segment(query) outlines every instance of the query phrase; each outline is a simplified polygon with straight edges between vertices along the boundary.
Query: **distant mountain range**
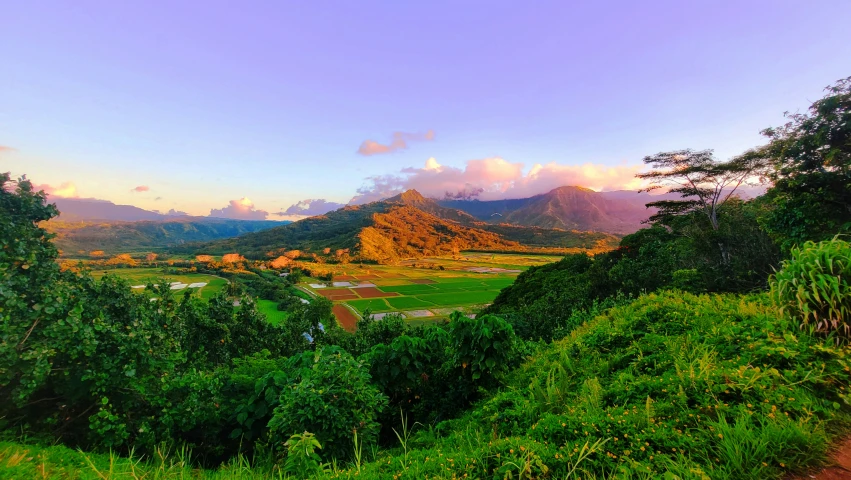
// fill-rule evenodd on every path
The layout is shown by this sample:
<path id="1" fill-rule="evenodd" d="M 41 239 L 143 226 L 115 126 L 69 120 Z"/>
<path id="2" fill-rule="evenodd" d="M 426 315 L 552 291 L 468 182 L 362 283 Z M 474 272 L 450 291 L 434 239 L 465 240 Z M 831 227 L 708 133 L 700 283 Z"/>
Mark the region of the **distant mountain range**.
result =
<path id="1" fill-rule="evenodd" d="M 400 259 L 444 254 L 466 249 L 527 251 L 531 250 L 606 249 L 617 246 L 619 235 L 635 232 L 655 211 L 644 207 L 646 203 L 665 198 L 628 191 L 598 192 L 581 187 L 563 186 L 544 194 L 527 198 L 489 201 L 469 200 L 435 200 L 424 197 L 414 189 L 382 201 L 343 208 L 296 222 L 252 221 L 166 214 L 94 199 L 52 199 L 62 214 L 49 223 L 48 229 L 57 234 L 56 244 L 68 255 L 103 249 L 106 253 L 173 248 L 210 253 L 238 252 L 251 257 L 263 257 L 267 252 L 283 248 L 319 252 L 325 249 L 349 249 L 354 255 L 368 261 L 393 262 Z"/>
<path id="2" fill-rule="evenodd" d="M 108 254 L 147 251 L 159 251 L 189 242 L 201 242 L 236 236 L 290 223 L 289 221 L 243 220 L 163 214 L 128 205 L 117 205 L 111 202 L 93 199 L 51 198 L 50 202 L 55 204 L 61 213 L 58 217 L 44 224 L 45 229 L 56 235 L 54 242 L 66 257 L 87 256 L 90 251 L 101 250 Z"/>
<path id="3" fill-rule="evenodd" d="M 493 223 L 505 223 L 522 226 L 531 226 L 569 230 L 595 231 L 619 234 L 633 233 L 642 227 L 642 223 L 654 213 L 656 209 L 648 209 L 645 204 L 665 197 L 630 191 L 598 192 L 586 188 L 574 186 L 562 186 L 547 193 L 527 198 L 488 201 L 470 200 L 441 200 L 436 202 L 441 206 L 463 211 L 482 221 Z"/>
<path id="4" fill-rule="evenodd" d="M 50 197 L 49 202 L 55 204 L 60 212 L 59 220 L 66 221 L 93 220 L 127 221 L 156 220 L 164 220 L 173 218 L 177 216 L 188 216 L 184 214 L 170 215 L 144 209 L 129 205 L 119 205 L 106 200 L 71 198 L 56 198 Z"/>
<path id="5" fill-rule="evenodd" d="M 295 249 L 318 253 L 326 249 L 349 249 L 351 256 L 362 260 L 383 263 L 393 263 L 401 259 L 448 254 L 464 250 L 513 251 L 544 251 L 563 252 L 570 249 L 605 250 L 616 247 L 619 238 L 608 233 L 571 231 L 485 222 L 468 213 L 424 197 L 414 189 L 391 198 L 363 205 L 347 206 L 320 216 L 310 217 L 288 225 L 200 245 L 192 251 L 199 253 L 219 254 L 235 252 L 258 259 L 272 251 L 280 249 Z"/>

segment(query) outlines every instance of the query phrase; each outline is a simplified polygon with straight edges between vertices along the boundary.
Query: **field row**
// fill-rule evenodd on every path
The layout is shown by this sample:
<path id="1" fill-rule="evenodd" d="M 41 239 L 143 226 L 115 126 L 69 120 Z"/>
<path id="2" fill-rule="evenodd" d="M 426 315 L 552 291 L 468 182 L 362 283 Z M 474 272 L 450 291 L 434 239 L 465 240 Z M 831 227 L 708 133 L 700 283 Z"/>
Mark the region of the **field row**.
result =
<path id="1" fill-rule="evenodd" d="M 449 292 L 411 296 L 405 296 L 382 298 L 350 300 L 345 301 L 361 313 L 367 310 L 376 313 L 438 307 L 457 307 L 483 304 L 491 302 L 498 294 L 500 290 L 482 290 L 478 291 L 465 291 Z"/>

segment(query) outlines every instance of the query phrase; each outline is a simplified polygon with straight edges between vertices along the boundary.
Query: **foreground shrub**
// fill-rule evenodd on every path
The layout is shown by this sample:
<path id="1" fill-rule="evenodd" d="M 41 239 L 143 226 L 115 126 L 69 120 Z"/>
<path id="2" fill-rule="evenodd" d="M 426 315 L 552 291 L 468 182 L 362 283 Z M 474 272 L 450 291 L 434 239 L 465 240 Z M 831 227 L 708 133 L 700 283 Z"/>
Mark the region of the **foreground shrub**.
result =
<path id="1" fill-rule="evenodd" d="M 366 444 L 376 439 L 380 427 L 376 419 L 387 403 L 387 398 L 372 384 L 367 368 L 346 352 L 335 347 L 327 347 L 313 352 L 306 352 L 290 360 L 289 365 L 295 372 L 290 384 L 283 388 L 276 408 L 269 423 L 276 444 L 281 444 L 295 434 L 311 431 L 323 448 L 323 452 L 334 458 L 344 458 L 351 453 L 352 438 L 355 431 Z"/>
<path id="2" fill-rule="evenodd" d="M 851 337 L 851 244 L 834 237 L 833 241 L 807 242 L 800 248 L 796 247 L 792 249 L 792 258 L 784 263 L 781 270 L 776 273 L 770 282 L 772 297 L 782 312 L 801 322 L 801 327 L 812 326 L 816 331 L 824 333 L 833 333 L 846 338 Z"/>

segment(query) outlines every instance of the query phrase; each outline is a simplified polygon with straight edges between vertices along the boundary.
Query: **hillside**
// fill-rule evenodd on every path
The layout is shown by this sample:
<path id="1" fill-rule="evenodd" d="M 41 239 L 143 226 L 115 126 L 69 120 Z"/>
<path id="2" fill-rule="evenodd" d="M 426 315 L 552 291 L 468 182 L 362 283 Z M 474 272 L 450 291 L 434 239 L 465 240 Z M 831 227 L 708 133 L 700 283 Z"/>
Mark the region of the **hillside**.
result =
<path id="1" fill-rule="evenodd" d="M 186 248 L 200 253 L 221 254 L 229 252 L 238 252 L 249 257 L 262 258 L 269 251 L 281 248 L 302 250 L 317 253 L 325 249 L 349 249 L 355 258 L 383 263 L 391 263 L 403 258 L 411 258 L 452 253 L 462 250 L 523 251 L 530 248 L 551 247 L 559 249 L 610 249 L 616 246 L 618 239 L 612 235 L 487 224 L 464 212 L 443 206 L 412 189 L 392 198 L 359 206 L 348 206 L 321 216 L 311 217 L 292 224 L 234 238 Z"/>
<path id="2" fill-rule="evenodd" d="M 362 258 L 382 263 L 393 263 L 404 258 L 411 258 L 458 253 L 463 250 L 477 249 L 494 250 L 516 250 L 523 247 L 517 242 L 507 240 L 496 234 L 479 229 L 467 227 L 455 222 L 448 221 L 411 206 L 394 206 L 386 213 L 373 214 L 373 224 L 361 230 L 358 236 L 360 254 Z"/>
<path id="3" fill-rule="evenodd" d="M 526 198 L 489 201 L 469 200 L 444 200 L 437 202 L 440 206 L 464 211 L 480 220 L 554 229 L 593 231 L 621 234 L 631 233 L 641 228 L 643 222 L 654 212 L 646 208 L 644 204 L 660 198 L 634 192 L 596 192 L 586 188 L 574 186 L 562 186 L 544 194 Z"/>
<path id="4" fill-rule="evenodd" d="M 108 254 L 139 251 L 156 251 L 190 242 L 200 242 L 232 237 L 271 228 L 290 222 L 238 220 L 196 217 L 185 217 L 178 219 L 151 221 L 71 221 L 53 220 L 44 223 L 43 228 L 56 235 L 54 242 L 63 253 L 63 257 L 74 257 L 95 250 L 101 250 Z"/>
<path id="5" fill-rule="evenodd" d="M 146 220 L 150 221 L 170 219 L 175 217 L 129 205 L 120 205 L 104 200 L 81 198 L 55 198 L 51 197 L 49 202 L 56 205 L 61 214 L 59 218 L 63 221 L 101 220 L 130 222 Z"/>

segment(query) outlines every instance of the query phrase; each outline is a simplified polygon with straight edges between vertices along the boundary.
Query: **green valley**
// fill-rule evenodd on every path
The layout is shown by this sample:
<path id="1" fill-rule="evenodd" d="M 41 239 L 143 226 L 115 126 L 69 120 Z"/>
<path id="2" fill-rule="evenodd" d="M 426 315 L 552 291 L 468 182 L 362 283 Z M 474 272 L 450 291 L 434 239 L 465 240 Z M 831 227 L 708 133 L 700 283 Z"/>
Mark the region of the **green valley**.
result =
<path id="1" fill-rule="evenodd" d="M 789 114 L 785 126 L 763 130 L 766 143 L 722 161 L 710 150 L 678 149 L 644 156 L 644 169 L 628 167 L 607 170 L 665 194 L 649 198 L 642 220 L 628 193 L 564 186 L 524 199 L 472 200 L 468 197 L 518 187 L 495 181 L 492 190 L 465 188 L 439 201 L 398 186 L 417 175 L 440 182 L 455 170 L 430 158 L 425 169 L 403 171 L 408 177 L 375 177 L 396 195 L 374 202 L 366 189 L 357 190 L 363 201 L 280 226 L 212 221 L 210 225 L 147 223 L 71 227 L 53 222 L 60 212 L 47 193 L 25 177 L 0 172 L 0 478 L 137 479 L 540 479 L 705 480 L 842 478 L 851 423 L 851 76 L 834 84 L 804 113 Z M 357 152 L 364 157 L 435 139 L 429 134 L 395 134 L 391 146 L 365 142 Z M 269 216 L 245 197 L 210 212 L 250 219 Z M 472 164 L 497 178 L 523 166 L 499 160 Z M 313 204 L 341 204 L 311 198 L 278 213 L 309 211 Z M 538 165 L 523 179 L 549 182 L 541 170 L 556 167 Z M 742 192 L 759 179 L 764 190 L 750 197 Z M 608 232 L 572 230 L 587 225 L 610 227 Z M 130 206 L 133 215 L 155 214 Z M 127 195 L 149 191 L 140 184 Z"/>

